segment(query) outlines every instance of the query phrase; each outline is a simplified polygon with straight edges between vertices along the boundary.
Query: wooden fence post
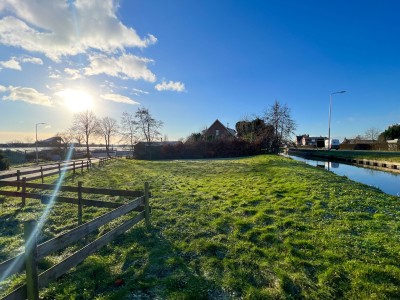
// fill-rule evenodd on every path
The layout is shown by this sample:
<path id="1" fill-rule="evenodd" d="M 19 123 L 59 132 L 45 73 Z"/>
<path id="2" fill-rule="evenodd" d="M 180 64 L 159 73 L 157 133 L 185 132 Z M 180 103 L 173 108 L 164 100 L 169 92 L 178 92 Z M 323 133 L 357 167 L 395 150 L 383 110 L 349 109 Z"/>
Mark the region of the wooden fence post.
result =
<path id="1" fill-rule="evenodd" d="M 61 166 L 59 162 L 58 164 L 59 178 L 61 175 Z"/>
<path id="2" fill-rule="evenodd" d="M 25 207 L 26 201 L 26 194 L 25 196 L 26 190 L 26 177 L 23 177 L 22 180 L 22 197 L 21 195 L 22 201 L 22 207 Z"/>
<path id="3" fill-rule="evenodd" d="M 144 193 L 145 217 L 145 221 L 146 227 L 149 227 L 150 225 L 150 215 L 149 198 L 149 182 L 145 182 L 144 187 Z"/>
<path id="4" fill-rule="evenodd" d="M 17 170 L 17 182 L 20 183 L 20 175 L 21 177 L 20 172 L 21 174 L 20 170 Z M 18 183 L 17 190 L 21 189 L 20 188 L 20 185 Z"/>
<path id="5" fill-rule="evenodd" d="M 43 168 L 43 167 L 41 166 L 40 172 L 41 174 L 41 181 L 43 185 L 44 182 Z"/>
<path id="6" fill-rule="evenodd" d="M 81 162 L 81 174 L 83 174 L 83 159 Z"/>
<path id="7" fill-rule="evenodd" d="M 37 265 L 37 234 L 36 230 L 37 226 L 37 222 L 33 220 L 24 222 L 24 228 L 25 250 L 25 260 L 26 276 L 27 296 L 28 300 L 39 300 L 38 270 Z"/>
<path id="8" fill-rule="evenodd" d="M 78 225 L 81 225 L 82 223 L 82 181 L 79 181 L 78 184 Z"/>
<path id="9" fill-rule="evenodd" d="M 89 161 L 86 161 L 86 166 L 88 172 L 89 170 Z"/>
<path id="10" fill-rule="evenodd" d="M 73 161 L 73 175 L 75 175 L 75 161 Z"/>

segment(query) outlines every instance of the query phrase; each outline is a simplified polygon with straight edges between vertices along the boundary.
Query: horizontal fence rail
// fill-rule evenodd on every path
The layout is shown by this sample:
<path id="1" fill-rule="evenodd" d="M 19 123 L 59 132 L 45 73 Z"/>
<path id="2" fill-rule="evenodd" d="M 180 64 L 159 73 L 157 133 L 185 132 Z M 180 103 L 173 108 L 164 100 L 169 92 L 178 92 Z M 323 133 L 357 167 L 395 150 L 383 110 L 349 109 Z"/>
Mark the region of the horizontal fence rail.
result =
<path id="1" fill-rule="evenodd" d="M 130 202 L 125 204 L 121 204 L 112 211 L 94 219 L 52 239 L 38 245 L 36 243 L 37 229 L 37 225 L 36 221 L 28 221 L 24 223 L 25 252 L 4 262 L 0 263 L 0 274 L 7 272 L 7 277 L 21 272 L 26 271 L 26 283 L 5 296 L 2 300 L 21 299 L 39 299 L 39 288 L 45 287 L 50 282 L 66 273 L 67 271 L 81 262 L 88 256 L 95 252 L 105 245 L 112 241 L 113 239 L 144 219 L 147 228 L 150 224 L 149 185 L 146 181 L 144 186 L 144 190 L 139 197 Z M 123 216 L 133 211 L 140 212 L 133 218 L 123 222 L 123 223 L 85 246 L 64 260 L 39 275 L 37 265 L 39 260 L 80 240 L 99 228 L 122 216 Z M 128 191 L 138 195 L 139 191 Z M 32 235 L 34 235 L 33 243 L 31 246 Z M 82 186 L 80 182 L 78 186 Z M 49 188 L 48 184 L 45 188 Z"/>
<path id="2" fill-rule="evenodd" d="M 23 171 L 19 170 L 1 175 L 0 176 L 0 180 L 10 179 L 16 177 L 15 181 L 21 181 L 22 176 L 26 175 L 39 174 L 35 176 L 31 176 L 27 177 L 28 181 L 39 179 L 50 176 L 58 174 L 60 175 L 62 171 L 70 171 L 72 170 L 74 174 L 80 170 L 82 174 L 84 170 L 89 170 L 92 166 L 94 161 L 98 160 L 99 167 L 104 166 L 106 162 L 116 158 L 106 157 L 107 158 L 92 159 L 76 161 L 66 162 L 45 166 L 38 167 L 34 169 L 30 170 Z M 54 172 L 48 172 L 52 170 Z"/>

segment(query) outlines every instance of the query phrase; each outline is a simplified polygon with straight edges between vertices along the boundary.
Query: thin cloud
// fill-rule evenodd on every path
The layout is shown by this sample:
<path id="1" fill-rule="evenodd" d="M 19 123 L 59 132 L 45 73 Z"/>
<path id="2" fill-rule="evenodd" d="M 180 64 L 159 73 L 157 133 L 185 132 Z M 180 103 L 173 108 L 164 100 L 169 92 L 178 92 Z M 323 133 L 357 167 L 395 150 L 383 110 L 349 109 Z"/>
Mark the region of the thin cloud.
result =
<path id="1" fill-rule="evenodd" d="M 42 59 L 35 57 L 23 57 L 22 59 L 21 57 L 21 62 L 26 63 L 30 63 L 39 65 L 43 65 L 43 63 Z"/>
<path id="2" fill-rule="evenodd" d="M 7 101 L 21 101 L 36 105 L 49 106 L 54 106 L 49 96 L 39 92 L 35 89 L 27 87 L 18 87 L 10 86 L 8 87 L 0 86 L 0 91 L 4 92 L 8 92 L 8 96 L 3 96 L 2 99 Z"/>
<path id="3" fill-rule="evenodd" d="M 20 64 L 19 61 L 16 60 L 16 58 L 11 58 L 10 60 L 6 61 L 0 61 L 0 66 L 2 66 L 4 68 L 6 68 L 21 71 L 22 69 Z"/>
<path id="4" fill-rule="evenodd" d="M 83 77 L 82 76 L 80 70 L 76 69 L 66 68 L 65 67 L 64 72 L 70 76 L 68 79 L 73 80 L 79 79 Z"/>
<path id="5" fill-rule="evenodd" d="M 109 94 L 100 95 L 100 97 L 106 100 L 115 102 L 119 103 L 123 103 L 133 105 L 137 105 L 141 104 L 132 99 L 128 97 L 118 94 L 113 94 L 109 93 Z"/>
<path id="6" fill-rule="evenodd" d="M 155 87 L 156 90 L 161 91 L 170 91 L 183 92 L 185 89 L 185 87 L 183 83 L 182 82 L 178 82 L 170 81 L 167 83 L 166 81 L 162 81 L 162 83 L 157 84 Z"/>
<path id="7" fill-rule="evenodd" d="M 124 54 L 119 57 L 108 57 L 104 55 L 98 54 L 100 55 L 93 55 L 89 56 L 90 65 L 84 69 L 85 75 L 89 76 L 103 74 L 124 79 L 130 79 L 137 80 L 141 79 L 150 82 L 156 82 L 156 76 L 148 69 L 147 64 L 153 62 L 153 60 L 146 58 L 138 57 L 134 55 L 128 54 Z"/>
<path id="8" fill-rule="evenodd" d="M 132 88 L 133 93 L 136 95 L 145 94 L 150 94 L 148 93 L 150 92 L 146 91 L 140 89 Z"/>
<path id="9" fill-rule="evenodd" d="M 117 1 L 110 0 L 92 1 L 83 0 L 69 1 L 23 1 L 3 0 L 0 6 L 0 13 L 4 14 L 7 12 L 11 14 L 0 19 L 0 44 L 17 47 L 32 52 L 42 53 L 54 61 L 60 61 L 62 57 L 71 56 L 87 52 L 92 49 L 111 54 L 118 50 L 123 50 L 128 47 L 145 48 L 157 42 L 157 38 L 150 34 L 141 39 L 133 28 L 126 27 L 116 16 L 118 5 Z M 79 35 L 75 33 L 78 25 Z"/>

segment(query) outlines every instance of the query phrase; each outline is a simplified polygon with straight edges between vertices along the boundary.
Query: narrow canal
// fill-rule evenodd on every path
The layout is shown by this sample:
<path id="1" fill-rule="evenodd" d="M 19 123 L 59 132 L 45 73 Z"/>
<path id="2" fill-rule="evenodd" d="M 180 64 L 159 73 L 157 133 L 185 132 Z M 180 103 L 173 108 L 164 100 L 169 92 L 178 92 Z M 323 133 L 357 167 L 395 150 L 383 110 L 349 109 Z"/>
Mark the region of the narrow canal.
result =
<path id="1" fill-rule="evenodd" d="M 291 155 L 287 157 L 289 157 L 295 160 L 304 162 L 310 165 L 323 168 L 341 176 L 345 176 L 354 181 L 356 181 L 378 188 L 384 192 L 391 195 L 400 196 L 400 174 L 396 174 L 388 172 L 365 168 L 352 165 L 348 165 L 343 163 L 332 162 L 300 157 Z"/>

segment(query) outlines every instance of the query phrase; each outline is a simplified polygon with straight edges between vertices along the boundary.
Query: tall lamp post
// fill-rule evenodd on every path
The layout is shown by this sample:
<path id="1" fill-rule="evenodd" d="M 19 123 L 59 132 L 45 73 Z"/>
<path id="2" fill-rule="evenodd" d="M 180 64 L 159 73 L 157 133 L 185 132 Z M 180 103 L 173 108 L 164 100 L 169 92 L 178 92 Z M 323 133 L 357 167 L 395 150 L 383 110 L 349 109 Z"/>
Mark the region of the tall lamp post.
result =
<path id="1" fill-rule="evenodd" d="M 47 123 L 36 123 L 36 144 L 35 142 L 36 146 L 36 164 L 38 164 L 38 140 L 37 136 L 39 135 L 37 135 L 38 129 L 38 125 L 42 125 Z"/>
<path id="2" fill-rule="evenodd" d="M 332 149 L 331 148 L 331 144 L 330 133 L 331 130 L 330 129 L 331 118 L 332 102 L 332 95 L 337 94 L 344 93 L 346 92 L 344 89 L 343 91 L 339 91 L 331 93 L 330 95 L 330 99 L 329 114 L 329 122 L 328 139 L 328 150 Z"/>

